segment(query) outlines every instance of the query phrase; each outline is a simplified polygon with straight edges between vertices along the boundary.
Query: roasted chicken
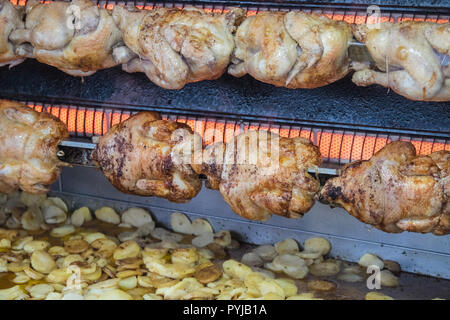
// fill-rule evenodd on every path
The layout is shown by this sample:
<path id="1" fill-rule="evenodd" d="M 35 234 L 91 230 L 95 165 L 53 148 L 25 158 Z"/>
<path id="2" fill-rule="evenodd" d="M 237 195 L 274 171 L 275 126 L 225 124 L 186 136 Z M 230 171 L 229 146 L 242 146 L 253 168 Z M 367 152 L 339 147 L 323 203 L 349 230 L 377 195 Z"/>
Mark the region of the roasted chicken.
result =
<path id="1" fill-rule="evenodd" d="M 233 64 L 229 67 L 228 72 L 235 76 L 240 77 L 248 73 L 257 80 L 279 86 L 284 86 L 290 88 L 313 88 L 327 85 L 344 77 L 349 71 L 348 45 L 352 37 L 350 27 L 345 23 L 332 20 L 322 16 L 300 12 L 264 12 L 247 18 L 238 28 L 235 39 L 236 45 L 232 60 Z"/>
<path id="2" fill-rule="evenodd" d="M 211 80 L 219 78 L 227 69 L 234 46 L 234 41 L 232 33 L 235 28 L 235 24 L 243 15 L 243 11 L 239 9 L 233 9 L 225 14 L 211 14 L 195 8 L 174 9 L 160 8 L 149 11 L 138 11 L 116 6 L 113 13 L 114 20 L 122 31 L 124 41 L 132 52 L 127 52 L 120 48 L 115 50 L 114 55 L 117 61 L 123 63 L 123 70 L 127 72 L 144 72 L 150 80 L 159 86 L 168 89 L 180 89 L 188 83 L 204 80 Z"/>
<path id="3" fill-rule="evenodd" d="M 247 219 L 254 220 L 267 220 L 274 214 L 290 218 L 297 218 L 302 216 L 314 205 L 314 197 L 319 188 L 319 182 L 308 173 L 308 168 L 319 166 L 321 159 L 320 151 L 308 140 L 301 138 L 285 138 L 266 131 L 249 131 L 236 137 L 227 144 L 219 143 L 206 148 L 203 153 L 203 158 L 201 162 L 193 161 L 193 167 L 196 172 L 206 175 L 208 182 L 208 187 L 219 190 L 226 201 L 234 212 Z"/>
<path id="4" fill-rule="evenodd" d="M 22 20 L 22 12 L 18 10 L 7 0 L 0 0 L 0 67 L 5 65 L 9 65 L 11 67 L 20 63 L 25 59 L 15 54 L 14 45 L 9 41 L 9 37 L 12 31 L 18 28 L 23 28 L 24 24 Z"/>
<path id="5" fill-rule="evenodd" d="M 190 154 L 194 135 L 190 127 L 184 124 L 171 121 L 161 120 L 159 114 L 152 112 L 140 112 L 123 122 L 114 126 L 100 139 L 96 149 L 93 154 L 93 158 L 98 164 L 108 180 L 119 190 L 125 193 L 147 196 L 155 196 L 162 197 L 174 202 L 186 202 L 195 197 L 200 190 L 202 183 L 198 176 L 192 169 L 190 165 Z"/>
<path id="6" fill-rule="evenodd" d="M 389 144 L 379 151 L 369 161 L 357 161 L 345 166 L 341 176 L 328 180 L 322 190 L 319 199 L 323 202 L 342 207 L 358 220 L 372 225 L 384 231 L 394 233 L 405 231 L 427 233 L 431 232 L 437 235 L 449 234 L 450 228 L 450 152 L 446 151 L 435 152 L 428 156 L 417 156 L 414 146 L 410 142 L 397 141 Z"/>
<path id="7" fill-rule="evenodd" d="M 4 100 L 0 100 L 0 193 L 13 193 L 19 189 L 31 193 L 46 193 L 49 189 L 49 185 L 56 181 L 61 171 L 60 167 L 68 165 L 57 159 L 57 146 L 64 139 L 68 137 L 68 132 L 66 127 L 60 120 L 45 112 L 39 113 L 22 104 Z"/>
<path id="8" fill-rule="evenodd" d="M 121 34 L 107 10 L 100 8 L 94 3 L 88 0 L 73 0 L 69 2 L 58 1 L 47 3 L 41 3 L 36 0 L 27 1 L 25 28 L 16 30 L 11 33 L 10 40 L 17 45 L 16 53 L 24 57 L 36 58 L 40 62 L 53 66 L 73 76 L 90 76 L 98 70 L 112 67 L 117 65 L 112 56 L 113 47 L 121 46 Z"/>
<path id="9" fill-rule="evenodd" d="M 356 39 L 365 44 L 374 60 L 379 71 L 372 70 L 366 65 L 358 65 L 357 70 L 353 76 L 353 82 L 360 86 L 366 86 L 374 84 L 378 84 L 391 89 L 409 99 L 428 101 L 450 101 L 450 66 L 448 61 L 450 54 L 450 23 L 440 24 L 425 22 L 413 22 L 409 21 L 394 24 L 388 23 L 381 24 L 381 28 L 371 28 L 365 24 L 353 26 L 353 32 Z"/>

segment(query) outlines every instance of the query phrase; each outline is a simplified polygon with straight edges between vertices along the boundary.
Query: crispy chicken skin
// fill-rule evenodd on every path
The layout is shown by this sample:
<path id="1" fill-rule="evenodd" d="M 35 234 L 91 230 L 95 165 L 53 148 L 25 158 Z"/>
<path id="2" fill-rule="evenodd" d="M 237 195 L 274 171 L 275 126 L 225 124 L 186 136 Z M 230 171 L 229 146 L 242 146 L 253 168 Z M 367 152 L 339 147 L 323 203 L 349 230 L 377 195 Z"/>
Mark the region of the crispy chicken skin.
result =
<path id="1" fill-rule="evenodd" d="M 389 144 L 379 151 L 369 161 L 357 161 L 347 165 L 344 169 L 341 176 L 328 180 L 321 191 L 319 200 L 332 205 L 342 207 L 360 221 L 373 225 L 379 229 L 387 232 L 394 233 L 405 231 L 427 233 L 433 233 L 437 235 L 449 234 L 450 228 L 450 208 L 449 204 L 450 188 L 450 152 L 446 151 L 435 152 L 428 156 L 417 156 L 413 143 L 397 141 Z"/>
<path id="2" fill-rule="evenodd" d="M 219 143 L 206 148 L 203 153 L 203 161 L 199 165 L 195 160 L 193 166 L 195 171 L 206 175 L 208 180 L 208 187 L 219 190 L 226 201 L 234 212 L 247 219 L 267 221 L 274 214 L 290 218 L 298 218 L 304 215 L 314 204 L 314 197 L 319 188 L 319 182 L 306 172 L 309 167 L 319 166 L 321 160 L 321 156 L 317 147 L 307 140 L 302 138 L 283 138 L 273 133 L 249 131 L 235 137 L 229 144 Z"/>
<path id="3" fill-rule="evenodd" d="M 56 181 L 61 171 L 60 166 L 68 166 L 57 158 L 57 147 L 61 140 L 69 136 L 66 126 L 60 120 L 45 112 L 39 113 L 22 104 L 10 101 L 0 100 L 0 193 L 13 193 L 19 189 L 31 193 L 46 193 L 49 189 L 49 185 Z"/>
<path id="4" fill-rule="evenodd" d="M 392 23 L 382 23 L 380 29 L 371 29 L 366 25 L 352 25 L 355 38 L 366 45 L 377 66 L 380 71 L 371 70 L 366 66 L 362 66 L 353 76 L 353 82 L 360 86 L 365 86 L 377 84 L 390 88 L 399 94 L 409 99 L 427 101 L 450 101 L 450 65 L 441 65 L 442 55 L 450 56 L 450 23 L 440 24 L 425 22 L 410 22 Z M 439 57 L 436 52 L 442 54 Z"/>
<path id="5" fill-rule="evenodd" d="M 121 45 L 121 34 L 108 11 L 102 8 L 98 8 L 96 4 L 88 0 L 72 0 L 72 2 L 65 2 L 59 1 L 42 4 L 35 0 L 27 1 L 25 28 L 13 31 L 10 37 L 11 41 L 17 45 L 16 53 L 22 56 L 34 58 L 43 63 L 51 65 L 73 76 L 90 76 L 98 70 L 112 67 L 117 65 L 112 56 L 113 47 Z"/>
<path id="6" fill-rule="evenodd" d="M 198 176 L 192 169 L 190 165 L 190 160 L 186 162 L 183 152 L 191 150 L 191 141 L 193 134 L 189 126 L 177 122 L 161 120 L 159 114 L 152 112 L 140 112 L 123 122 L 112 127 L 107 134 L 101 137 L 93 156 L 108 180 L 119 190 L 125 193 L 147 196 L 155 196 L 162 197 L 174 202 L 187 202 L 199 193 L 202 183 Z"/>
<path id="7" fill-rule="evenodd" d="M 122 31 L 124 40 L 132 53 L 119 49 L 115 50 L 115 59 L 123 64 L 123 70 L 129 72 L 144 72 L 150 80 L 157 85 L 167 89 L 180 89 L 188 83 L 204 80 L 211 80 L 219 78 L 227 69 L 234 46 L 233 33 L 236 21 L 243 17 L 243 11 L 239 9 L 233 9 L 225 14 L 216 14 L 206 13 L 202 10 L 188 7 L 182 10 L 176 9 L 160 8 L 149 11 L 138 11 L 116 6 L 113 13 L 114 20 Z"/>
<path id="8" fill-rule="evenodd" d="M 275 85 L 291 88 L 315 88 L 329 84 L 342 78 L 349 72 L 348 44 L 352 37 L 350 28 L 346 23 L 335 21 L 321 16 L 299 12 L 284 13 L 280 12 L 264 12 L 247 18 L 239 27 L 235 35 L 236 48 L 233 55 L 232 63 L 227 72 L 235 76 L 240 77 L 248 73 L 257 80 Z"/>
<path id="9" fill-rule="evenodd" d="M 20 63 L 25 59 L 15 54 L 14 49 L 14 45 L 9 41 L 9 37 L 12 31 L 18 28 L 23 28 L 24 24 L 22 20 L 22 12 L 18 10 L 7 0 L 0 0 L 0 67 L 5 65 L 9 65 L 11 67 Z"/>

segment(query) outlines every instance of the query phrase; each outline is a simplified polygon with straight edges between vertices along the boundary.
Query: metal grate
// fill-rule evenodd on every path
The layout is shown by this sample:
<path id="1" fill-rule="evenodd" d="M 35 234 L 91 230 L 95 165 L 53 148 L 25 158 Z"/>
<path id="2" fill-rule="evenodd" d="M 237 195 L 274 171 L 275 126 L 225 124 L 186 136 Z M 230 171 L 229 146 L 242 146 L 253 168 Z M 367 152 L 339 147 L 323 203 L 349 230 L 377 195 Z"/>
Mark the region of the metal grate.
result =
<path id="1" fill-rule="evenodd" d="M 196 132 L 202 136 L 205 145 L 221 142 L 228 142 L 235 136 L 249 130 L 263 130 L 272 132 L 284 137 L 301 137 L 309 140 L 319 147 L 325 166 L 334 167 L 356 160 L 366 160 L 379 150 L 392 141 L 401 140 L 413 142 L 418 154 L 425 155 L 441 150 L 450 150 L 450 139 L 421 136 L 417 134 L 408 134 L 354 130 L 329 129 L 312 125 L 289 125 L 281 123 L 258 121 L 247 121 L 223 118 L 181 115 L 172 113 L 162 113 L 163 118 L 187 124 Z M 57 117 L 67 125 L 72 138 L 83 138 L 87 139 L 104 134 L 114 125 L 124 121 L 139 110 L 96 108 L 68 105 L 57 105 L 26 102 L 33 109 L 40 112 L 45 111 Z"/>
<path id="2" fill-rule="evenodd" d="M 277 2 L 273 3 L 268 2 L 258 3 L 241 1 L 228 5 L 221 3 L 207 2 L 209 3 L 191 1 L 185 2 L 173 2 L 171 1 L 159 2 L 146 1 L 94 0 L 98 6 L 111 10 L 117 5 L 121 5 L 132 4 L 140 9 L 151 10 L 158 7 L 178 8 L 182 9 L 187 5 L 192 5 L 208 12 L 221 13 L 229 11 L 230 7 L 240 7 L 246 10 L 248 16 L 256 14 L 263 11 L 300 11 L 326 16 L 331 19 L 339 21 L 344 21 L 357 24 L 366 23 L 384 22 L 419 21 L 426 21 L 440 23 L 445 23 L 450 21 L 450 16 L 447 9 L 439 13 L 437 9 L 432 10 L 424 8 L 405 8 L 401 9 L 380 6 L 380 16 L 379 20 L 373 18 L 372 14 L 361 8 L 348 5 L 342 5 L 338 7 L 325 4 L 318 5 L 306 4 L 301 4 Z M 9 0 L 15 5 L 23 6 L 26 5 L 27 0 Z M 45 3 L 52 2 L 48 0 L 40 0 Z"/>

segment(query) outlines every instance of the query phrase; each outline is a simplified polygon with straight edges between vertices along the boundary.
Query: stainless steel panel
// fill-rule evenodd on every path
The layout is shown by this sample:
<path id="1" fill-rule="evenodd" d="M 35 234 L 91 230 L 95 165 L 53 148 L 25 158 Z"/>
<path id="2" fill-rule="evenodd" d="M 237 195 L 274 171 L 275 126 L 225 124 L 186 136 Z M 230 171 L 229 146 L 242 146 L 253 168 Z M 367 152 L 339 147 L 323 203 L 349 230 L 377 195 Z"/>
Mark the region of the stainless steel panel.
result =
<path id="1" fill-rule="evenodd" d="M 169 226 L 170 212 L 177 211 L 185 213 L 192 218 L 199 217 L 207 218 L 213 225 L 215 230 L 226 229 L 232 231 L 239 240 L 255 244 L 273 243 L 288 237 L 295 238 L 301 243 L 309 237 L 318 235 L 328 238 L 333 246 L 331 255 L 350 261 L 357 261 L 363 254 L 368 252 L 376 254 L 385 259 L 390 259 L 399 262 L 404 270 L 443 278 L 450 279 L 450 236 L 436 236 L 429 234 L 406 233 L 398 234 L 388 234 L 364 224 L 358 221 L 341 209 L 331 209 L 327 206 L 318 203 L 301 219 L 293 220 L 275 216 L 265 223 L 246 220 L 233 213 L 221 196 L 219 192 L 204 188 L 197 197 L 188 203 L 182 204 L 172 203 L 164 199 L 153 197 L 142 197 L 124 194 L 116 190 L 105 178 L 99 170 L 92 168 L 76 167 L 72 168 L 64 168 L 59 183 L 54 184 L 53 193 L 58 194 L 68 200 L 68 204 L 73 208 L 86 205 L 93 209 L 106 205 L 115 207 L 119 211 L 131 206 L 145 207 L 151 210 L 158 222 L 167 227 Z"/>

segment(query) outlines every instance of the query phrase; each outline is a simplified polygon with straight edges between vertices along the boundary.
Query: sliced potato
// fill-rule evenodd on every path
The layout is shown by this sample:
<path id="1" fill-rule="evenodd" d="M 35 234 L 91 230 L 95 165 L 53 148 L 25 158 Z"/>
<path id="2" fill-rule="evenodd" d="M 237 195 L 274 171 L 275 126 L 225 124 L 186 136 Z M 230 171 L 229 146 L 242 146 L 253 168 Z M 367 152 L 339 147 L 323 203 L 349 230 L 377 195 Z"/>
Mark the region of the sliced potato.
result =
<path id="1" fill-rule="evenodd" d="M 316 264 L 310 265 L 309 269 L 311 273 L 312 274 L 316 276 L 332 276 L 338 274 L 340 271 L 340 264 L 338 261 L 326 260 L 326 261 Z"/>
<path id="2" fill-rule="evenodd" d="M 31 288 L 27 290 L 30 294 L 32 298 L 39 299 L 44 299 L 52 292 L 54 292 L 54 289 L 52 285 L 46 284 L 38 284 L 31 287 Z"/>
<path id="3" fill-rule="evenodd" d="M 295 283 L 292 279 L 282 278 L 275 279 L 275 281 L 283 290 L 285 296 L 288 297 L 296 295 L 298 291 L 298 289 Z"/>
<path id="4" fill-rule="evenodd" d="M 310 290 L 321 291 L 330 291 L 335 290 L 337 286 L 334 282 L 322 280 L 313 280 L 308 282 L 308 287 Z"/>
<path id="5" fill-rule="evenodd" d="M 130 277 L 121 279 L 121 280 L 119 283 L 119 287 L 122 289 L 129 290 L 137 287 L 137 278 L 136 276 L 132 276 Z"/>
<path id="6" fill-rule="evenodd" d="M 90 244 L 91 244 L 97 240 L 101 239 L 105 239 L 107 238 L 105 234 L 98 232 L 90 232 L 83 235 L 84 240 L 85 240 Z"/>
<path id="7" fill-rule="evenodd" d="M 120 217 L 114 209 L 110 207 L 103 207 L 95 211 L 95 215 L 97 219 L 105 222 L 108 223 L 116 225 L 120 224 Z"/>
<path id="8" fill-rule="evenodd" d="M 190 265 L 192 266 L 198 261 L 199 257 L 196 248 L 179 248 L 172 251 L 171 259 L 172 263 L 177 264 L 175 263 Z"/>
<path id="9" fill-rule="evenodd" d="M 126 241 L 118 246 L 115 250 L 113 256 L 115 260 L 120 260 L 128 258 L 134 258 L 139 256 L 141 251 L 139 245 L 134 241 Z"/>
<path id="10" fill-rule="evenodd" d="M 223 267 L 224 273 L 230 276 L 230 277 L 237 278 L 243 281 L 244 280 L 253 272 L 250 267 L 247 266 L 234 260 L 230 259 L 231 260 L 228 260 L 223 263 Z"/>
<path id="11" fill-rule="evenodd" d="M 368 253 L 366 253 L 361 257 L 359 261 L 359 265 L 364 266 L 362 267 L 377 266 L 381 271 L 384 267 L 384 263 L 378 256 Z"/>
<path id="12" fill-rule="evenodd" d="M 193 230 L 191 222 L 188 217 L 184 214 L 177 212 L 172 212 L 170 220 L 171 226 L 173 230 L 174 231 L 179 233 L 192 235 L 193 234 Z"/>
<path id="13" fill-rule="evenodd" d="M 286 300 L 322 300 L 314 297 L 314 293 L 300 293 L 302 294 L 295 295 L 287 298 Z"/>
<path id="14" fill-rule="evenodd" d="M 55 262 L 52 256 L 46 252 L 42 250 L 37 250 L 32 253 L 32 254 L 30 258 L 31 262 L 31 266 L 37 271 L 46 274 L 50 273 L 56 266 Z"/>
<path id="15" fill-rule="evenodd" d="M 0 300 L 22 300 L 28 298 L 28 296 L 21 288 L 21 286 L 17 285 L 8 289 L 4 289 L 0 290 Z"/>
<path id="16" fill-rule="evenodd" d="M 32 279 L 23 272 L 18 272 L 20 273 L 16 273 L 16 275 L 11 281 L 16 284 L 24 284 L 31 280 Z"/>
<path id="17" fill-rule="evenodd" d="M 398 278 L 388 270 L 382 270 L 380 273 L 381 282 L 381 286 L 393 287 L 397 287 L 399 285 Z"/>
<path id="18" fill-rule="evenodd" d="M 24 245 L 23 250 L 28 253 L 32 253 L 37 250 L 43 250 L 47 249 L 50 245 L 50 243 L 46 241 L 40 240 L 33 240 L 28 242 Z"/>
<path id="19" fill-rule="evenodd" d="M 283 254 L 276 257 L 272 263 L 275 267 L 277 269 L 283 272 L 287 275 L 295 279 L 303 279 L 307 275 L 309 271 L 307 266 L 304 260 L 299 257 L 295 255 L 289 254 Z"/>
<path id="20" fill-rule="evenodd" d="M 146 224 L 154 222 L 150 214 L 147 210 L 140 208 L 130 208 L 128 209 L 122 213 L 122 221 L 123 223 L 128 224 L 134 227 L 138 228 Z"/>
<path id="21" fill-rule="evenodd" d="M 210 232 L 206 232 L 196 237 L 192 240 L 192 245 L 199 248 L 203 248 L 214 242 L 214 234 Z"/>
<path id="22" fill-rule="evenodd" d="M 331 249 L 331 245 L 329 241 L 327 239 L 318 237 L 313 237 L 315 238 L 310 238 L 305 241 L 304 246 L 305 251 L 318 252 L 320 252 L 321 255 L 325 255 L 329 253 Z"/>
<path id="23" fill-rule="evenodd" d="M 384 294 L 380 292 L 370 292 L 366 294 L 365 299 L 366 300 L 394 300 L 393 298 Z"/>
<path id="24" fill-rule="evenodd" d="M 222 271 L 214 265 L 210 265 L 199 269 L 195 272 L 194 276 L 199 282 L 203 284 L 207 284 L 215 281 L 221 277 L 222 275 Z"/>
<path id="25" fill-rule="evenodd" d="M 85 251 L 89 248 L 89 244 L 87 241 L 80 239 L 73 239 L 64 242 L 64 247 L 67 252 L 71 254 L 77 253 L 81 253 Z"/>
<path id="26" fill-rule="evenodd" d="M 308 259 L 313 261 L 313 260 L 321 257 L 322 256 L 320 251 L 306 251 L 306 250 L 304 251 L 295 253 L 295 254 L 303 259 Z"/>
<path id="27" fill-rule="evenodd" d="M 227 230 L 222 230 L 214 234 L 214 243 L 215 243 L 223 247 L 226 247 L 230 245 L 232 240 L 230 232 Z"/>
<path id="28" fill-rule="evenodd" d="M 288 238 L 284 240 L 276 243 L 275 246 L 275 248 L 279 255 L 280 254 L 293 254 L 299 252 L 299 247 L 297 241 L 293 239 L 289 238 Z"/>
<path id="29" fill-rule="evenodd" d="M 207 220 L 199 218 L 192 220 L 192 230 L 193 234 L 198 236 L 204 233 L 214 233 L 213 229 L 211 225 Z"/>
<path id="30" fill-rule="evenodd" d="M 64 225 L 64 226 L 53 228 L 51 232 L 50 233 L 51 236 L 59 238 L 66 236 L 75 232 L 75 227 L 72 225 Z"/>
<path id="31" fill-rule="evenodd" d="M 241 260 L 241 262 L 248 266 L 253 267 L 259 267 L 263 265 L 264 263 L 264 262 L 259 255 L 253 252 L 249 252 L 244 254 Z"/>
<path id="32" fill-rule="evenodd" d="M 74 211 L 71 217 L 71 221 L 73 225 L 77 227 L 81 227 L 85 222 L 88 222 L 92 220 L 93 219 L 89 208 L 85 207 L 82 207 Z"/>
<path id="33" fill-rule="evenodd" d="M 22 216 L 20 220 L 20 224 L 22 225 L 23 229 L 33 231 L 39 230 L 41 226 L 44 221 L 44 219 L 41 211 L 39 207 L 34 206 L 29 208 L 28 208 Z M 9 219 L 14 219 L 14 217 L 10 217 Z M 17 225 L 16 228 L 20 227 L 20 225 Z M 11 228 L 15 226 L 9 226 Z"/>
<path id="34" fill-rule="evenodd" d="M 48 224 L 56 224 L 63 223 L 67 218 L 67 213 L 59 207 L 58 207 L 54 205 L 49 205 L 51 206 L 46 206 L 42 208 L 42 212 L 44 219 L 44 221 Z"/>
<path id="35" fill-rule="evenodd" d="M 49 206 L 55 206 L 67 213 L 68 212 L 68 208 L 66 204 L 61 198 L 55 197 L 48 197 L 44 202 L 42 206 L 43 208 Z"/>
<path id="36" fill-rule="evenodd" d="M 254 252 L 260 256 L 264 261 L 273 261 L 273 259 L 277 256 L 277 252 L 274 246 L 270 245 L 261 245 L 254 249 L 253 252 Z"/>

